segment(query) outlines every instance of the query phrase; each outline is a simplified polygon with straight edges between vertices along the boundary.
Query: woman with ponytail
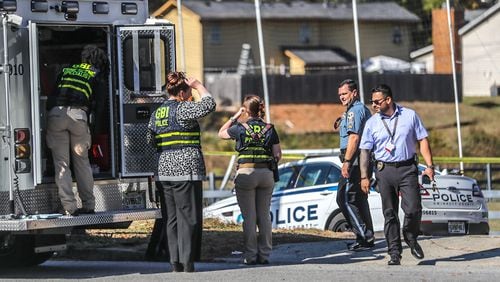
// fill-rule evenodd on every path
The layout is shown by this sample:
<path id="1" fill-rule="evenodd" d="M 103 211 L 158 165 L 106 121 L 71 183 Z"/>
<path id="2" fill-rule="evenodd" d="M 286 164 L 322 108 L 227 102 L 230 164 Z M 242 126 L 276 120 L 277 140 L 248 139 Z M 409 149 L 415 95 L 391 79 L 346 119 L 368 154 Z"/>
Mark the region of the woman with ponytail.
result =
<path id="1" fill-rule="evenodd" d="M 279 161 L 281 157 L 281 149 L 278 135 L 272 124 L 268 124 L 263 121 L 264 113 L 264 102 L 257 95 L 247 95 L 244 99 L 243 105 L 220 129 L 218 134 L 221 139 L 232 139 L 236 141 L 235 149 L 238 153 L 237 170 L 235 181 L 236 196 L 244 219 L 243 226 L 245 249 L 243 263 L 248 265 L 261 264 L 268 264 L 272 246 L 272 225 L 270 215 L 270 205 L 274 184 L 272 164 Z"/>

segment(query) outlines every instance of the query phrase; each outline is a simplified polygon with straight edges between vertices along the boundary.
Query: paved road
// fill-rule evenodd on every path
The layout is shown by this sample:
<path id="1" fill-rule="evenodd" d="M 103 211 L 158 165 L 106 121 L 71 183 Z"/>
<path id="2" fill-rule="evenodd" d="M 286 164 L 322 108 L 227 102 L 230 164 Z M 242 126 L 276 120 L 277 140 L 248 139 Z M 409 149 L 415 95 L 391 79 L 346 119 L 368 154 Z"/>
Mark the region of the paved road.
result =
<path id="1" fill-rule="evenodd" d="M 213 263 L 196 263 L 197 273 L 171 273 L 167 263 L 155 262 L 72 261 L 51 260 L 37 267 L 26 269 L 10 269 L 0 271 L 0 279 L 44 279 L 48 280 L 69 279 L 86 279 L 112 281 L 158 281 L 162 280 L 183 281 L 333 281 L 392 281 L 499 281 L 500 273 L 500 236 L 461 236 L 459 237 L 423 237 L 420 241 L 427 257 L 420 261 L 413 258 L 406 247 L 403 254 L 402 266 L 387 266 L 386 246 L 384 240 L 378 240 L 374 249 L 370 251 L 355 253 L 345 252 L 346 241 L 339 241 L 293 244 L 287 244 L 276 247 L 271 258 L 272 264 L 268 266 L 259 266 L 249 267 L 239 264 L 240 258 L 236 257 L 223 258 Z"/>

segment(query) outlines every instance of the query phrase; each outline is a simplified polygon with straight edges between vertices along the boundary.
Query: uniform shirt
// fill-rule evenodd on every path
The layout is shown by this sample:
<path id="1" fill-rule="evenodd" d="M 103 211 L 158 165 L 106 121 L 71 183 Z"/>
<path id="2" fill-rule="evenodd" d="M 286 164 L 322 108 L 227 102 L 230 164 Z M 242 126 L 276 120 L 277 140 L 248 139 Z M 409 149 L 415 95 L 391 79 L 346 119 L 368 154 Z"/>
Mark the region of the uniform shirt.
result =
<path id="1" fill-rule="evenodd" d="M 426 138 L 428 134 L 424 126 L 416 112 L 410 109 L 394 104 L 396 107 L 394 114 L 389 117 L 376 112 L 366 123 L 362 136 L 360 145 L 360 149 L 373 150 L 374 154 L 376 160 L 386 162 L 398 162 L 407 160 L 413 158 L 416 152 L 416 145 L 417 141 Z M 392 142 L 394 148 L 391 153 L 386 149 L 387 145 L 391 143 L 391 137 L 382 120 L 385 120 L 389 129 L 394 136 Z M 397 119 L 397 125 L 394 133 L 394 125 Z"/>
<path id="2" fill-rule="evenodd" d="M 177 149 L 169 150 L 158 153 L 158 166 L 156 174 L 159 181 L 197 181 L 204 180 L 206 175 L 204 160 L 201 148 L 189 147 L 185 147 Z M 204 96 L 201 101 L 195 102 L 188 101 L 180 102 L 177 111 L 177 120 L 180 125 L 189 128 L 193 128 L 198 124 L 197 119 L 204 117 L 215 110 L 216 104 L 214 98 L 210 96 Z M 152 131 L 154 120 L 154 112 L 148 124 L 147 142 L 155 146 L 155 135 Z"/>
<path id="3" fill-rule="evenodd" d="M 340 137 L 340 149 L 346 149 L 348 142 L 348 136 L 352 133 L 360 135 L 362 134 L 364 125 L 367 120 L 371 117 L 371 112 L 361 101 L 357 100 L 349 107 L 348 107 L 347 111 L 343 113 L 341 120 L 339 131 Z"/>

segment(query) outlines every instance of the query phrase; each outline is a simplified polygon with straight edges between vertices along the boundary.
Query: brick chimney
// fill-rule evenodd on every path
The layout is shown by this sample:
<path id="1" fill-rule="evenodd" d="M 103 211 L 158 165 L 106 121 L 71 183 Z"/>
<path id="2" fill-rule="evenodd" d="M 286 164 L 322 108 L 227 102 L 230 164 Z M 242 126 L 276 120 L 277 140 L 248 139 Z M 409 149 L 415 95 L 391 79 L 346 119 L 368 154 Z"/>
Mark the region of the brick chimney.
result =
<path id="1" fill-rule="evenodd" d="M 452 74 L 451 55 L 447 15 L 447 9 L 434 9 L 432 12 L 432 38 L 433 46 L 434 68 L 434 73 L 441 74 Z M 453 30 L 454 48 L 455 62 L 461 62 L 461 46 L 458 31 L 459 27 L 464 24 L 464 10 L 458 11 L 454 9 L 450 9 L 451 25 Z M 457 73 L 461 72 L 461 63 L 455 64 Z"/>

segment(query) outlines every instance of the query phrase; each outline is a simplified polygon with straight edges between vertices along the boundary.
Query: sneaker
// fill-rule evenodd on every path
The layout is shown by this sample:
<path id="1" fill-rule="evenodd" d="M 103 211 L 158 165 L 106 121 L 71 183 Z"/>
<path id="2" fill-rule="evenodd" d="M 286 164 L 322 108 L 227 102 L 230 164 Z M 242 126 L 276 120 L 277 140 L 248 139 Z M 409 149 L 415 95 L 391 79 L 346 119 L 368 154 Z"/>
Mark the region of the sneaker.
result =
<path id="1" fill-rule="evenodd" d="M 258 263 L 254 260 L 251 260 L 246 258 L 243 260 L 243 264 L 248 265 L 255 265 Z"/>
<path id="2" fill-rule="evenodd" d="M 194 262 L 190 262 L 188 263 L 183 264 L 184 273 L 185 272 L 190 273 L 195 272 Z"/>
<path id="3" fill-rule="evenodd" d="M 72 211 L 64 211 L 64 214 L 68 216 L 78 216 L 80 213 L 78 208 L 77 210 L 70 212 Z"/>
<path id="4" fill-rule="evenodd" d="M 177 262 L 173 262 L 175 263 L 171 263 L 172 271 L 175 272 L 182 272 L 184 271 L 184 267 L 181 263 Z"/>
<path id="5" fill-rule="evenodd" d="M 269 260 L 264 258 L 259 258 L 257 261 L 258 264 L 266 265 L 270 264 Z"/>

